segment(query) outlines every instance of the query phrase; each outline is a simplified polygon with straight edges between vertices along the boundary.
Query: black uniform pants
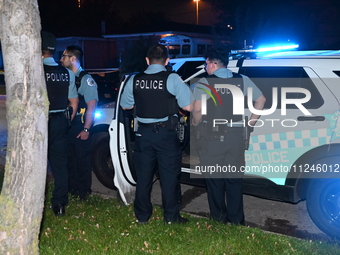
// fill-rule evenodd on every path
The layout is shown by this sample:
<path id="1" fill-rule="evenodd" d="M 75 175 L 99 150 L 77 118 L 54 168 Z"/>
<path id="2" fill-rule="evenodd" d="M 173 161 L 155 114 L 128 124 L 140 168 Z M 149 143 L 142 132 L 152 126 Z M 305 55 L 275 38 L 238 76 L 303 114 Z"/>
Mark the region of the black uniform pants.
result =
<path id="1" fill-rule="evenodd" d="M 87 140 L 82 140 L 79 138 L 77 138 L 78 134 L 84 129 L 84 125 L 81 121 L 80 116 L 76 116 L 72 122 L 71 127 L 69 133 L 68 166 L 69 176 L 69 192 L 73 195 L 78 196 L 81 198 L 86 198 L 91 192 L 92 177 L 91 166 L 91 134 Z"/>
<path id="2" fill-rule="evenodd" d="M 135 141 L 134 164 L 137 178 L 136 191 L 134 206 L 135 215 L 139 221 L 144 222 L 148 221 L 152 214 L 151 193 L 153 181 L 157 162 L 158 167 L 162 193 L 162 199 L 164 211 L 164 218 L 165 222 L 178 220 L 180 216 L 179 211 L 179 205 L 181 197 L 180 177 L 181 171 L 181 153 L 179 141 L 176 131 L 167 129 L 167 127 L 161 126 L 146 125 L 148 126 L 139 126 Z"/>
<path id="3" fill-rule="evenodd" d="M 67 146 L 68 140 L 67 136 L 69 127 L 68 121 L 64 115 L 64 113 L 53 113 L 49 115 L 48 128 L 48 158 L 52 171 L 54 179 L 54 188 L 51 200 L 52 206 L 66 205 L 68 202 L 68 179 L 67 162 L 68 158 L 67 153 Z"/>
<path id="4" fill-rule="evenodd" d="M 230 222 L 234 224 L 244 224 L 243 195 L 243 183 L 242 176 L 243 178 L 242 168 L 245 164 L 244 155 L 245 150 L 244 146 L 243 129 L 232 129 L 223 135 L 223 140 L 219 135 L 214 138 L 208 137 L 201 137 L 201 154 L 200 158 L 201 162 L 201 166 L 207 167 L 211 167 L 217 171 L 213 173 L 209 172 L 205 172 L 204 175 L 206 183 L 211 218 L 217 221 L 224 223 Z"/>

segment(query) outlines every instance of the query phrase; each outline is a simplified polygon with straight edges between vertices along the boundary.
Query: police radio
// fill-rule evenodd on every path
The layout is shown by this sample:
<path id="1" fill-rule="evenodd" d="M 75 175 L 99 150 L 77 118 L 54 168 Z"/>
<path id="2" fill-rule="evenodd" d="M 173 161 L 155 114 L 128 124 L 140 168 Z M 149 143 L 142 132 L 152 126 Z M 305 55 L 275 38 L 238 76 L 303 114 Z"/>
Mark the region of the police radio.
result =
<path id="1" fill-rule="evenodd" d="M 185 132 L 185 128 L 186 118 L 188 117 L 184 116 L 181 116 L 177 125 L 177 130 L 178 140 L 179 138 L 180 142 L 183 142 L 184 140 Z"/>

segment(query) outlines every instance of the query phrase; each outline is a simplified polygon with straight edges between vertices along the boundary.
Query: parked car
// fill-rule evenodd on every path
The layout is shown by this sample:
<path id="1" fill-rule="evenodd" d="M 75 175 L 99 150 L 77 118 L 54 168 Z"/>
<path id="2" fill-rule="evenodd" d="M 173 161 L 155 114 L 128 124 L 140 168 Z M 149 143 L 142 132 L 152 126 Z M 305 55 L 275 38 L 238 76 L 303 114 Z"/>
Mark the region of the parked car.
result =
<path id="1" fill-rule="evenodd" d="M 118 68 L 113 68 L 109 69 L 87 69 L 86 72 L 87 72 L 92 75 L 92 76 L 96 82 L 98 87 L 98 95 L 99 99 L 98 102 L 98 106 L 115 101 L 118 94 L 118 92 L 120 85 L 120 73 Z"/>
<path id="2" fill-rule="evenodd" d="M 264 198 L 293 203 L 305 200 L 310 217 L 319 228 L 330 236 L 340 236 L 340 76 L 340 51 L 293 51 L 271 54 L 258 58 L 249 58 L 231 59 L 228 68 L 233 71 L 250 77 L 262 91 L 267 100 L 264 110 L 268 112 L 262 115 L 251 135 L 249 147 L 245 155 L 246 162 L 244 184 L 244 193 Z M 93 137 L 93 170 L 100 182 L 107 187 L 118 189 L 122 201 L 126 204 L 133 202 L 136 181 L 133 167 L 134 131 L 135 116 L 133 110 L 125 111 L 118 107 L 121 93 L 129 76 L 126 76 L 121 85 L 116 102 L 106 105 L 99 109 L 102 117 L 96 120 Z M 171 63 L 175 71 L 188 80 L 193 78 L 191 74 L 203 74 L 204 58 L 189 58 L 187 59 L 174 59 Z M 205 185 L 195 168 L 199 163 L 198 153 L 193 146 L 190 151 L 190 161 L 183 159 L 182 170 L 182 181 L 193 185 Z M 250 110 L 245 103 L 245 116 L 250 116 Z"/>

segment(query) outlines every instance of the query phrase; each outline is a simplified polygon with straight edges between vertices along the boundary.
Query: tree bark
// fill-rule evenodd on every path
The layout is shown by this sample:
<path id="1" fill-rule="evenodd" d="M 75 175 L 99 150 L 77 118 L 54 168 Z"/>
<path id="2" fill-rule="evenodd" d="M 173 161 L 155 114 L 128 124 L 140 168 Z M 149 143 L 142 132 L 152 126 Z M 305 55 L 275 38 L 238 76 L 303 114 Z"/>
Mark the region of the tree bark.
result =
<path id="1" fill-rule="evenodd" d="M 7 99 L 6 100 L 8 131 L 8 142 L 4 181 L 0 199 L 0 254 L 39 254 L 38 238 L 44 203 L 44 194 L 46 179 L 47 153 L 47 138 L 48 100 L 42 62 L 40 30 L 41 26 L 37 0 L 0 0 L 1 41 L 4 64 Z"/>

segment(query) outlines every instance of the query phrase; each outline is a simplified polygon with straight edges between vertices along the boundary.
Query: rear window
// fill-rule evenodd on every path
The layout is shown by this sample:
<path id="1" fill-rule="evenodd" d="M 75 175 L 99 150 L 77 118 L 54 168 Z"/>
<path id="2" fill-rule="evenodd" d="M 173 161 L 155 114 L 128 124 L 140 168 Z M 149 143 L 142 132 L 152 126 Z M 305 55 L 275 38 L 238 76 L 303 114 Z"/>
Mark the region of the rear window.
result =
<path id="1" fill-rule="evenodd" d="M 317 109 L 323 105 L 324 101 L 318 90 L 315 86 L 312 80 L 305 71 L 303 67 L 242 67 L 239 69 L 239 73 L 248 76 L 258 87 L 266 98 L 265 108 L 269 109 L 272 105 L 272 87 L 278 87 L 278 103 L 277 108 L 279 109 L 281 106 L 281 101 L 280 92 L 282 87 L 293 87 L 304 88 L 308 90 L 311 94 L 311 99 L 303 105 L 308 109 Z M 295 98 L 302 98 L 306 96 L 301 93 L 289 93 L 286 97 L 291 99 Z M 296 105 L 288 104 L 286 108 L 293 109 L 297 108 Z"/>
<path id="2" fill-rule="evenodd" d="M 177 71 L 176 73 L 184 80 L 186 79 L 195 73 L 199 71 L 200 70 L 196 68 L 201 65 L 206 61 L 201 60 L 203 61 L 188 61 L 183 64 Z"/>
<path id="3" fill-rule="evenodd" d="M 333 71 L 334 73 L 340 77 L 340 71 Z"/>

